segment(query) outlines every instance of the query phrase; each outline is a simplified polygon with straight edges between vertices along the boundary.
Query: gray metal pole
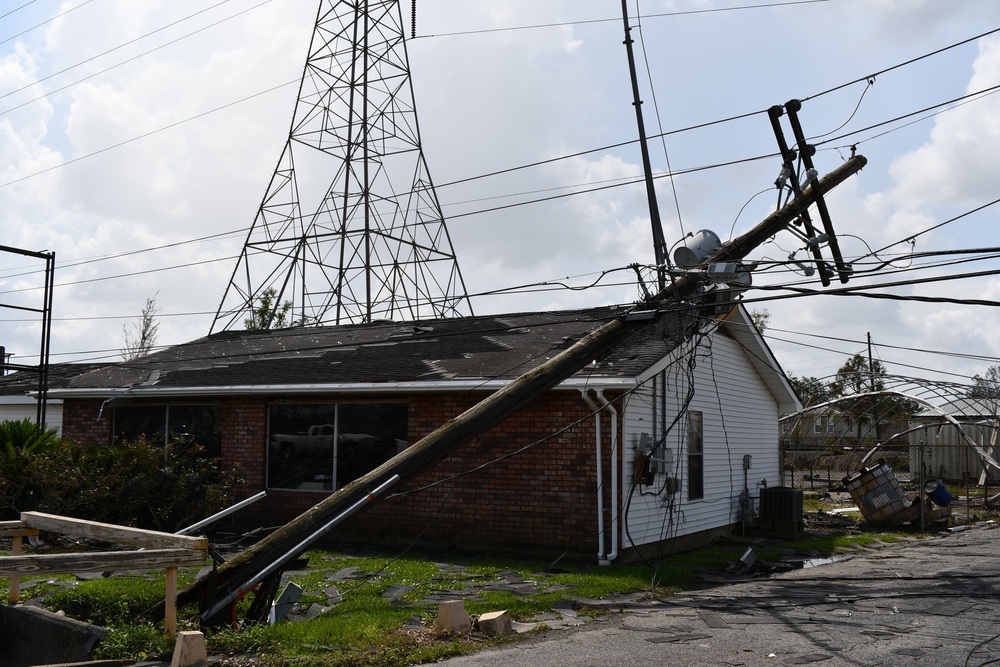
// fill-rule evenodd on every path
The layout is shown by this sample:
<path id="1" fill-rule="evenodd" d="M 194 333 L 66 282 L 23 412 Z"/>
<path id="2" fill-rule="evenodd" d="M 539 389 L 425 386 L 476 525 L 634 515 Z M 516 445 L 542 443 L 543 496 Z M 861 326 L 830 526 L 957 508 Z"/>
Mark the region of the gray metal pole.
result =
<path id="1" fill-rule="evenodd" d="M 348 518 L 364 505 L 372 500 L 398 481 L 401 477 L 397 474 L 387 480 L 325 524 L 290 550 L 231 592 L 206 612 L 201 614 L 201 619 L 208 619 L 220 612 L 270 575 L 280 570 L 286 563 L 299 555 L 314 542 L 333 527 Z"/>

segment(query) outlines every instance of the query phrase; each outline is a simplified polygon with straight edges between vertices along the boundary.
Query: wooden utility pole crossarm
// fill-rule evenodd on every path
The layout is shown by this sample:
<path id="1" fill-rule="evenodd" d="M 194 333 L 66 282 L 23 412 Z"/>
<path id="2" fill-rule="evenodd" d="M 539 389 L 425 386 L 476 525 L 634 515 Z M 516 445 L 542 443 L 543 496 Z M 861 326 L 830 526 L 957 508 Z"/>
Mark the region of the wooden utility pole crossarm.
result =
<path id="1" fill-rule="evenodd" d="M 548 361 L 523 375 L 458 416 L 452 419 L 374 470 L 347 485 L 219 567 L 216 573 L 202 577 L 179 594 L 179 604 L 200 601 L 203 611 L 215 604 L 217 598 L 226 596 L 254 575 L 279 559 L 332 518 L 396 475 L 401 483 L 436 463 L 467 441 L 494 426 L 537 397 L 614 348 L 638 327 L 650 326 L 649 322 L 630 322 L 624 317 L 605 323 Z M 744 259 L 752 250 L 782 229 L 806 210 L 815 197 L 811 188 L 760 223 L 749 232 L 727 244 L 705 263 Z M 699 287 L 696 280 L 683 276 L 636 310 L 649 310 L 665 300 L 690 296 Z M 862 168 L 867 161 L 857 155 L 817 183 L 819 190 L 825 193 Z"/>

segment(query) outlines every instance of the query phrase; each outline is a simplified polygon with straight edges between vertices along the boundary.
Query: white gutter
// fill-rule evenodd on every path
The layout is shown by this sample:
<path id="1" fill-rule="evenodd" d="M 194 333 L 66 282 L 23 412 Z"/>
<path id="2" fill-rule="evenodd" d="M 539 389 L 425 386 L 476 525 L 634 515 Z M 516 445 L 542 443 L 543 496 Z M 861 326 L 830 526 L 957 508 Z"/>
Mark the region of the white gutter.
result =
<path id="1" fill-rule="evenodd" d="M 446 381 L 418 381 L 371 383 L 262 384 L 244 385 L 169 387 L 150 386 L 87 388 L 67 388 L 50 390 L 47 395 L 52 398 L 101 398 L 129 396 L 134 397 L 204 397 L 261 394 L 301 395 L 323 393 L 370 394 L 403 393 L 409 394 L 446 391 L 495 391 L 508 385 L 514 380 L 491 380 L 463 379 Z M 557 385 L 554 390 L 584 390 L 595 387 L 595 378 L 572 378 Z M 603 389 L 633 388 L 636 384 L 635 378 L 622 377 L 599 379 L 599 386 Z"/>
<path id="2" fill-rule="evenodd" d="M 612 495 L 611 542 L 611 551 L 607 556 L 607 562 L 601 564 L 608 564 L 617 558 L 618 554 L 619 511 L 617 459 L 619 454 L 618 449 L 618 436 L 617 421 L 618 413 L 611 403 L 603 396 L 604 388 L 594 391 L 597 397 L 611 414 L 611 461 Z"/>
<path id="3" fill-rule="evenodd" d="M 598 552 L 597 557 L 600 565 L 610 564 L 604 551 L 605 541 L 603 490 L 603 460 L 602 455 L 601 408 L 588 397 L 588 389 L 580 389 L 581 397 L 594 413 L 595 419 L 596 474 L 597 496 Z"/>

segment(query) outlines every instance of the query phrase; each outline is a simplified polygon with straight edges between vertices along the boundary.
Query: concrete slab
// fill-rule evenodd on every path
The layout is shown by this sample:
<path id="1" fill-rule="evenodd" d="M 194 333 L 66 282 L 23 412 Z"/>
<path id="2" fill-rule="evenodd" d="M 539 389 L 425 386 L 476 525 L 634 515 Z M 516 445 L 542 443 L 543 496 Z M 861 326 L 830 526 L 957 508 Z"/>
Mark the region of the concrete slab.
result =
<path id="1" fill-rule="evenodd" d="M 94 648 L 109 635 L 106 629 L 31 606 L 0 605 L 0 642 L 3 667 L 28 667 L 32 665 L 42 665 L 88 661 L 92 657 Z"/>

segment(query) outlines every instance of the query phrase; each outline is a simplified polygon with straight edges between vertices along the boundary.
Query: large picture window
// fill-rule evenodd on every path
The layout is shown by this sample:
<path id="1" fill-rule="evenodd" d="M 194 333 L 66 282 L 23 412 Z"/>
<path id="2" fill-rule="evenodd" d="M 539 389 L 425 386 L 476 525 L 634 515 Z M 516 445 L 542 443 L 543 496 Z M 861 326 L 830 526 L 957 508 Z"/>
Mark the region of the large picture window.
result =
<path id="1" fill-rule="evenodd" d="M 204 447 L 208 456 L 219 457 L 221 447 L 221 406 L 214 404 L 202 404 L 198 405 L 128 405 L 115 408 L 114 417 L 114 437 L 115 441 L 144 439 L 151 444 L 166 444 L 171 440 L 177 438 L 189 439 Z"/>
<path id="2" fill-rule="evenodd" d="M 402 450 L 407 445 L 407 407 L 405 403 L 273 403 L 269 412 L 269 430 L 268 487 L 274 488 L 333 491 L 369 472 Z"/>

